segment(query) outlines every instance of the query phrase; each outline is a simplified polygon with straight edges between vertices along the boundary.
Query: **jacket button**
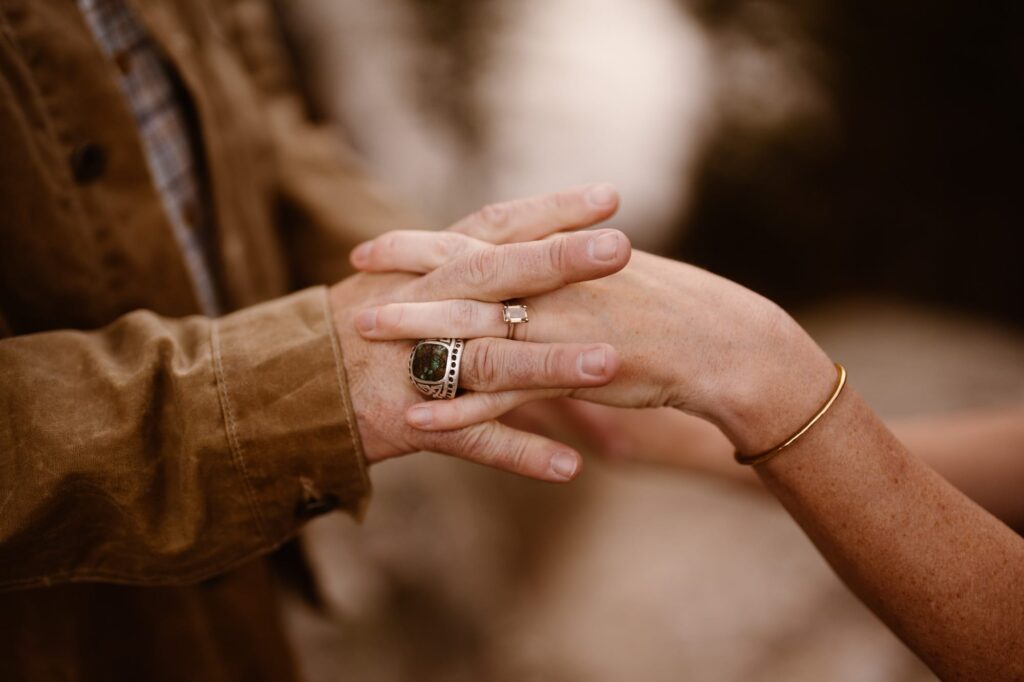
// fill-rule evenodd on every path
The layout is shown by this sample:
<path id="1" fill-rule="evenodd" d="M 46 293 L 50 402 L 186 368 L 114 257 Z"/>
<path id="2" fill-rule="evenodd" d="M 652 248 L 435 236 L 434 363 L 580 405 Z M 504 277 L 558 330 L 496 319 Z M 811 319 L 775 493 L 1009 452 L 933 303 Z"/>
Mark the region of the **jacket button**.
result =
<path id="1" fill-rule="evenodd" d="M 72 174 L 76 182 L 81 185 L 87 184 L 96 180 L 103 174 L 106 168 L 107 156 L 105 149 L 99 144 L 88 142 L 79 145 L 72 150 L 70 157 L 70 163 Z"/>
<path id="2" fill-rule="evenodd" d="M 333 494 L 328 494 L 321 497 L 306 499 L 299 505 L 298 514 L 299 518 L 311 518 L 328 513 L 338 508 L 340 504 L 339 498 Z"/>

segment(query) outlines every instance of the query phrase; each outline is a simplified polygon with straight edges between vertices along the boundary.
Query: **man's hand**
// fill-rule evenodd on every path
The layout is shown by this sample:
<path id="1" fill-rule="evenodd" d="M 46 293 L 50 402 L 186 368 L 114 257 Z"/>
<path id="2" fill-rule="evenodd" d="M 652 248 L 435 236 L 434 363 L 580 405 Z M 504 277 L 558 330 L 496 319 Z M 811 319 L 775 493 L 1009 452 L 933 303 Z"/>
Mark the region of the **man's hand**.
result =
<path id="1" fill-rule="evenodd" d="M 576 282 L 600 278 L 621 270 L 628 263 L 631 253 L 627 237 L 614 229 L 564 235 L 540 242 L 495 246 L 457 235 L 458 239 L 436 238 L 444 233 L 393 233 L 373 241 L 353 254 L 353 262 L 370 271 L 375 263 L 405 259 L 445 268 L 421 277 L 408 274 L 359 274 L 331 288 L 330 300 L 342 349 L 354 410 L 367 459 L 371 462 L 420 450 L 433 450 L 548 481 L 568 481 L 580 471 L 580 455 L 568 446 L 488 420 L 455 431 L 429 432 L 411 428 L 405 421 L 406 410 L 424 401 L 408 378 L 408 357 L 414 344 L 409 341 L 370 342 L 362 338 L 402 323 L 390 313 L 387 304 L 415 301 L 471 300 L 473 305 L 449 305 L 449 317 L 439 322 L 454 335 L 469 322 L 466 316 L 485 316 L 501 321 L 501 300 L 542 294 Z M 532 344 L 489 338 L 467 341 L 462 362 L 460 387 L 486 395 L 527 387 L 546 386 L 558 389 L 601 386 L 613 378 L 618 368 L 618 356 L 610 345 L 599 343 Z M 605 185 L 489 207 L 452 227 L 464 232 L 484 226 L 516 232 L 548 233 L 590 225 L 610 217 L 617 206 L 617 197 Z M 433 236 L 432 241 L 422 240 L 423 248 L 416 250 L 416 239 Z"/>

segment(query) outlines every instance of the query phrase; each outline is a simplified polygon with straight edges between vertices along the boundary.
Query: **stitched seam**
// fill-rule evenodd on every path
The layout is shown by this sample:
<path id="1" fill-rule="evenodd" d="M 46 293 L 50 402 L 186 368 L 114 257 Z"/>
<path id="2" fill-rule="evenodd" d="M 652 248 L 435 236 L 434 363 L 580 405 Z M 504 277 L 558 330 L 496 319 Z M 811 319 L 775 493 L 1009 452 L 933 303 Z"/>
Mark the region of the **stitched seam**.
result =
<path id="1" fill-rule="evenodd" d="M 268 536 L 263 518 L 256 500 L 255 492 L 246 466 L 241 444 L 237 432 L 236 424 L 230 401 L 221 353 L 219 323 L 215 320 L 211 325 L 211 341 L 218 392 L 227 430 L 229 445 L 233 460 L 242 477 L 245 491 L 251 511 L 261 537 L 266 540 Z"/>
<path id="2" fill-rule="evenodd" d="M 333 322 L 333 316 L 329 304 L 328 290 L 324 288 L 322 303 L 333 355 L 335 360 L 336 378 L 338 389 L 342 399 L 345 415 L 346 423 L 350 433 L 356 453 L 356 459 L 361 480 L 364 486 L 368 485 L 367 463 L 356 420 L 348 392 L 341 348 Z"/>

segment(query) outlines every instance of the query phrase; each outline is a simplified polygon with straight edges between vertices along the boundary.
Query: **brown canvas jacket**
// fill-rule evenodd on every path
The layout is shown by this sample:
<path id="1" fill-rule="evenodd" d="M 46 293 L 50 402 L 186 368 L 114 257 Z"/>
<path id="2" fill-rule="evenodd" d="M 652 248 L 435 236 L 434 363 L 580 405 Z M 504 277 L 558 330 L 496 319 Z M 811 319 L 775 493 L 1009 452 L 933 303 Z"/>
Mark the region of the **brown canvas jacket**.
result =
<path id="1" fill-rule="evenodd" d="M 179 251 L 150 178 L 128 104 L 72 0 L 0 0 L 0 591 L 0 680 L 288 679 L 294 674 L 261 558 L 291 536 L 310 518 L 336 508 L 359 513 L 370 489 L 347 391 L 343 354 L 328 314 L 324 287 L 312 286 L 341 278 L 351 245 L 383 229 L 410 224 L 381 199 L 329 133 L 308 123 L 293 89 L 269 10 L 261 0 L 135 0 L 132 5 L 182 80 L 196 114 L 216 225 L 216 275 L 233 312 L 215 321 L 194 315 L 199 309 Z"/>

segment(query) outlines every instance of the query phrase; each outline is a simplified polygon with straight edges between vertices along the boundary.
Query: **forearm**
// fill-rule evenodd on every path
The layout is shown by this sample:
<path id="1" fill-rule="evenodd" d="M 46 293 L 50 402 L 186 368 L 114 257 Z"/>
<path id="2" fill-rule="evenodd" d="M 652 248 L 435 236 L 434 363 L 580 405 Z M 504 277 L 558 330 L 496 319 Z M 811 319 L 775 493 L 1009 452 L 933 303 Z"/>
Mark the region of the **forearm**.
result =
<path id="1" fill-rule="evenodd" d="M 1006 679 L 1008 666 L 1016 665 L 1019 678 L 1024 672 L 1024 541 L 908 452 L 852 390 L 848 389 L 817 424 L 791 447 L 760 468 L 762 477 L 849 585 L 925 660 L 944 676 L 959 679 Z M 818 346 L 778 307 L 742 287 L 695 268 L 635 252 L 629 267 L 607 278 L 537 296 L 527 293 L 532 310 L 542 311 L 530 325 L 530 341 L 598 340 L 614 345 L 622 355 L 620 372 L 611 384 L 571 391 L 571 396 L 611 405 L 634 407 L 671 406 L 713 422 L 742 453 L 755 454 L 783 441 L 831 395 L 834 367 Z M 403 303 L 381 339 L 423 338 L 451 332 L 454 304 Z M 475 423 L 466 417 L 497 416 L 515 405 L 468 395 L 415 408 L 427 412 L 430 430 L 455 429 Z M 401 259 L 385 253 L 372 264 L 378 270 L 403 269 L 418 272 L 435 270 L 424 258 Z M 504 329 L 468 324 L 458 334 L 467 338 L 503 334 Z M 394 238 L 410 247 L 419 241 L 408 236 Z M 500 410 L 471 412 L 480 405 L 500 406 Z"/>
<path id="2" fill-rule="evenodd" d="M 0 589 L 85 580 L 161 584 L 194 581 L 222 571 L 280 544 L 312 514 L 338 505 L 356 510 L 368 489 L 350 417 L 323 291 L 310 290 L 236 313 L 216 321 L 198 317 L 174 320 L 139 311 L 95 332 L 60 331 L 0 340 L 0 449 Z"/>
<path id="3" fill-rule="evenodd" d="M 775 494 L 850 588 L 941 676 L 950 679 L 1015 679 L 1024 672 L 1024 540 L 967 498 L 910 452 L 891 434 L 854 391 L 847 389 L 823 420 L 793 446 L 757 469 L 765 485 Z"/>
<path id="4" fill-rule="evenodd" d="M 1024 529 L 1024 408 L 1015 407 L 996 410 L 938 415 L 891 421 L 891 430 L 908 449 L 981 506 L 1014 528 Z"/>
<path id="5" fill-rule="evenodd" d="M 1024 528 L 1024 408 L 1014 407 L 995 410 L 962 412 L 891 420 L 885 421 L 889 428 L 905 447 L 954 486 L 990 513 L 1017 530 Z M 761 487 L 757 476 L 750 468 L 737 466 L 732 460 L 733 445 L 714 425 L 674 410 L 657 410 L 647 416 L 642 414 L 615 422 L 619 432 L 611 435 L 644 448 L 643 457 L 674 466 L 706 473 Z"/>

